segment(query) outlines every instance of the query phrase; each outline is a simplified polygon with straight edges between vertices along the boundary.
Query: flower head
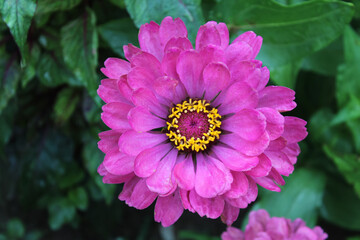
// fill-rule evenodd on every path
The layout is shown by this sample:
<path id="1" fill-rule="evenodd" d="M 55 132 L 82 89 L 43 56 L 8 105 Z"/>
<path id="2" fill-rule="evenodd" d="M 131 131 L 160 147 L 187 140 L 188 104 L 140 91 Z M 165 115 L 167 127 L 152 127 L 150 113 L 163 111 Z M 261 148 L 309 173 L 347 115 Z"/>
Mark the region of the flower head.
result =
<path id="1" fill-rule="evenodd" d="M 328 236 L 320 227 L 316 226 L 315 228 L 311 229 L 307 227 L 304 221 L 300 219 L 297 219 L 292 222 L 290 219 L 276 217 L 270 218 L 269 214 L 265 210 L 261 209 L 260 210 L 251 212 L 249 218 L 249 222 L 246 228 L 245 232 L 233 227 L 228 227 L 227 231 L 222 234 L 222 240 L 290 240 L 325 240 Z"/>
<path id="2" fill-rule="evenodd" d="M 300 150 L 298 144 L 307 134 L 304 121 L 294 117 L 284 117 L 281 113 L 295 108 L 294 91 L 285 87 L 268 86 L 269 72 L 256 57 L 261 47 L 262 38 L 251 31 L 238 36 L 229 46 L 229 31 L 224 23 L 209 22 L 201 26 L 197 35 L 195 50 L 188 39 L 185 25 L 181 20 L 166 17 L 159 26 L 154 21 L 141 26 L 139 34 L 140 49 L 132 45 L 123 46 L 127 61 L 111 57 L 105 61 L 105 67 L 100 70 L 109 78 L 103 79 L 97 93 L 106 103 L 103 107 L 102 120 L 111 130 L 100 133 L 99 147 L 106 155 L 98 170 L 105 183 L 125 183 L 119 199 L 138 209 L 146 208 L 156 200 L 155 209 L 155 220 L 166 226 L 173 224 L 181 215 L 184 209 L 212 218 L 222 217 L 223 221 L 229 224 L 236 220 L 240 208 L 244 208 L 257 198 L 257 184 L 273 191 L 280 191 L 279 186 L 285 183 L 281 175 L 288 176 L 293 170 Z"/>

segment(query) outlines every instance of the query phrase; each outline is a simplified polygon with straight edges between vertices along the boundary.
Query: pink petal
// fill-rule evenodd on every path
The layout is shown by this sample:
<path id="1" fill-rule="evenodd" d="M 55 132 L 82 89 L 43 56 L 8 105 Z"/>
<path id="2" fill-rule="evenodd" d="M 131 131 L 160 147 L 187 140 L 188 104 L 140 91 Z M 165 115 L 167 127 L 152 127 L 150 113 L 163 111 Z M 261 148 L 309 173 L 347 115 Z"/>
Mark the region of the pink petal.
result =
<path id="1" fill-rule="evenodd" d="M 194 51 L 190 50 L 181 53 L 178 58 L 176 68 L 178 74 L 181 81 L 185 87 L 189 96 L 194 97 L 201 97 L 204 91 L 203 82 L 201 78 L 201 74 L 203 70 L 203 66 L 202 59 L 201 55 Z"/>
<path id="2" fill-rule="evenodd" d="M 128 44 L 123 46 L 124 54 L 127 60 L 131 61 L 133 57 L 142 52 L 141 49 L 138 48 L 131 44 Z"/>
<path id="3" fill-rule="evenodd" d="M 263 89 L 263 90 L 259 92 L 259 101 L 258 106 L 259 108 L 263 107 L 267 107 L 275 109 L 281 112 L 293 110 L 296 106 L 296 104 L 293 100 L 295 99 L 295 92 L 292 90 L 288 88 L 280 86 L 268 86 Z"/>
<path id="4" fill-rule="evenodd" d="M 165 227 L 171 226 L 173 224 L 179 219 L 183 212 L 184 208 L 178 191 L 175 192 L 175 193 L 169 196 L 165 197 L 158 197 L 158 198 L 155 205 L 155 215 L 154 217 L 156 222 L 161 222 L 162 226 Z"/>
<path id="5" fill-rule="evenodd" d="M 265 150 L 272 151 L 280 151 L 284 149 L 286 147 L 287 143 L 286 139 L 282 137 L 280 137 L 272 141 L 270 141 L 268 148 Z"/>
<path id="6" fill-rule="evenodd" d="M 103 163 L 101 163 L 98 168 L 97 171 L 98 172 L 100 176 L 106 176 L 104 175 L 108 174 L 108 172 L 105 168 Z"/>
<path id="7" fill-rule="evenodd" d="M 128 114 L 132 106 L 126 103 L 112 102 L 113 103 L 108 103 L 102 107 L 103 113 L 101 114 L 101 118 L 105 124 L 109 127 L 113 129 L 129 129 L 130 127 L 127 117 Z"/>
<path id="8" fill-rule="evenodd" d="M 254 178 L 248 177 L 249 184 L 249 188 L 247 194 L 243 196 L 244 199 L 249 203 L 250 203 L 256 200 L 256 199 L 258 195 L 258 188 L 256 182 L 252 179 Z"/>
<path id="9" fill-rule="evenodd" d="M 237 171 L 244 171 L 249 170 L 256 166 L 258 162 L 259 161 L 257 157 L 250 157 L 246 156 L 239 152 L 233 149 L 226 147 L 218 145 L 213 145 L 212 148 L 218 159 L 219 159 L 223 162 L 225 166 L 232 170 Z M 222 138 L 222 140 L 225 136 L 229 136 L 225 134 Z"/>
<path id="10" fill-rule="evenodd" d="M 202 25 L 199 29 L 196 39 L 196 48 L 197 50 L 209 45 L 214 45 L 219 46 L 224 49 L 228 46 L 229 42 L 229 33 L 226 24 L 222 23 L 217 24 L 217 23 L 213 21 L 209 21 L 204 25 Z"/>
<path id="11" fill-rule="evenodd" d="M 160 145 L 147 149 L 143 151 L 137 156 L 135 160 L 134 171 L 137 176 L 144 178 L 146 178 L 150 176 L 155 172 L 158 167 L 160 160 L 165 157 L 165 156 L 171 149 L 172 148 L 170 144 L 160 144 Z"/>
<path id="12" fill-rule="evenodd" d="M 97 92 L 100 97 L 105 103 L 114 102 L 127 102 L 120 93 L 117 86 L 117 81 L 119 80 L 111 79 L 106 79 L 101 81 L 101 84 L 98 89 Z"/>
<path id="13" fill-rule="evenodd" d="M 178 72 L 177 74 L 176 67 L 177 61 L 179 56 L 182 51 L 180 49 L 176 48 L 172 48 L 167 50 L 161 63 L 161 69 L 164 74 L 170 77 L 175 79 L 179 79 Z"/>
<path id="14" fill-rule="evenodd" d="M 130 63 L 124 60 L 116 58 L 109 58 L 104 62 L 105 68 L 101 68 L 101 70 L 103 73 L 103 74 L 112 79 L 119 79 L 120 77 L 121 76 L 126 74 L 130 71 L 131 67 Z"/>
<path id="15" fill-rule="evenodd" d="M 257 92 L 246 83 L 244 82 L 237 82 L 228 87 L 223 94 L 222 92 L 216 100 L 215 105 L 222 103 L 218 109 L 220 114 L 225 115 L 231 113 L 235 113 L 245 108 L 249 108 L 251 109 L 256 107 L 258 103 L 258 99 Z"/>
<path id="16" fill-rule="evenodd" d="M 234 41 L 235 42 L 233 43 L 242 41 L 247 43 L 252 47 L 253 53 L 252 58 L 255 58 L 259 52 L 261 47 L 262 43 L 263 40 L 261 36 L 256 36 L 256 35 L 254 32 L 250 31 L 247 32 L 246 32 L 237 37 Z"/>
<path id="17" fill-rule="evenodd" d="M 283 238 L 285 239 L 289 237 L 291 233 L 290 232 L 289 226 L 288 223 L 285 218 L 274 217 L 269 219 L 266 225 L 266 232 L 273 238 L 279 239 Z"/>
<path id="18" fill-rule="evenodd" d="M 122 133 L 122 131 L 116 130 L 110 130 L 99 133 L 100 142 L 99 140 L 98 145 L 99 149 L 105 153 L 116 151 L 118 150 L 118 146 L 117 142 L 118 142 L 120 137 Z"/>
<path id="19" fill-rule="evenodd" d="M 285 181 L 284 180 L 278 171 L 274 168 L 272 168 L 268 176 L 274 180 L 274 182 L 280 185 L 285 185 Z"/>
<path id="20" fill-rule="evenodd" d="M 150 191 L 147 187 L 144 179 L 137 180 L 139 179 L 135 177 L 132 179 L 136 179 L 125 183 L 122 191 L 119 196 L 119 199 L 126 202 L 129 206 L 134 207 L 140 210 L 146 208 L 151 205 L 156 198 L 157 194 Z"/>
<path id="21" fill-rule="evenodd" d="M 103 178 L 103 183 L 108 184 L 118 184 L 123 183 L 128 181 L 135 176 L 134 175 L 133 173 L 130 173 L 126 175 L 120 175 L 122 176 L 115 175 L 108 173 Z"/>
<path id="22" fill-rule="evenodd" d="M 168 109 L 160 104 L 158 100 L 152 91 L 148 89 L 142 88 L 139 89 L 133 92 L 132 98 L 132 102 L 137 106 L 142 106 L 146 108 L 152 113 L 160 117 L 166 118 L 168 114 Z"/>
<path id="23" fill-rule="evenodd" d="M 245 240 L 245 238 L 244 234 L 241 230 L 234 227 L 228 227 L 226 232 L 222 233 L 221 238 L 223 240 Z"/>
<path id="24" fill-rule="evenodd" d="M 221 47 L 213 45 L 209 45 L 204 47 L 199 51 L 199 53 L 202 58 L 201 64 L 202 62 L 203 66 L 205 66 L 210 63 L 213 62 L 225 62 L 225 53 L 223 49 Z"/>
<path id="25" fill-rule="evenodd" d="M 270 159 L 264 154 L 262 154 L 258 156 L 259 160 L 259 164 L 257 166 L 246 172 L 247 175 L 255 177 L 263 177 L 268 175 L 272 167 Z"/>
<path id="26" fill-rule="evenodd" d="M 169 16 L 162 20 L 160 27 L 159 32 L 161 43 L 164 47 L 170 39 L 174 38 L 183 37 L 187 38 L 187 30 L 185 25 L 183 21 L 179 18 L 174 19 L 174 21 L 171 16 L 170 18 Z"/>
<path id="27" fill-rule="evenodd" d="M 173 150 L 164 157 L 160 162 L 157 168 L 155 173 L 150 176 L 151 177 L 147 178 L 146 183 L 148 187 L 152 192 L 156 192 L 161 195 L 164 195 L 168 193 L 173 189 L 174 189 L 174 185 L 175 183 L 172 178 L 172 171 L 174 166 L 177 159 L 177 157 L 178 151 L 173 149 Z"/>
<path id="28" fill-rule="evenodd" d="M 226 198 L 226 203 L 227 203 L 232 206 L 236 208 L 246 208 L 248 206 L 248 202 L 242 197 L 237 197 L 239 198 Z"/>
<path id="29" fill-rule="evenodd" d="M 286 154 L 289 160 L 293 165 L 296 164 L 297 160 L 297 157 L 300 153 L 300 148 L 298 144 L 296 143 L 291 143 L 293 144 L 289 144 L 281 151 Z"/>
<path id="30" fill-rule="evenodd" d="M 234 179 L 231 185 L 231 189 L 225 193 L 225 196 L 228 198 L 236 198 L 240 197 L 244 195 L 248 192 L 249 184 L 248 180 L 245 174 L 241 172 L 232 172 L 233 179 Z"/>
<path id="31" fill-rule="evenodd" d="M 150 113 L 146 108 L 142 106 L 139 106 L 132 109 L 131 110 L 128 115 L 128 120 L 131 126 L 135 131 L 140 132 L 145 132 L 153 129 L 160 128 L 165 126 L 165 122 L 164 120 L 157 117 Z"/>
<path id="32" fill-rule="evenodd" d="M 273 140 L 279 138 L 282 134 L 284 130 L 284 118 L 279 112 L 274 109 L 270 108 L 258 108 L 257 110 L 261 112 L 266 118 L 266 131 L 268 132 L 270 140 Z"/>
<path id="33" fill-rule="evenodd" d="M 184 37 L 180 37 L 176 38 L 173 38 L 168 41 L 165 47 L 164 52 L 166 53 L 174 49 L 175 48 L 182 50 L 188 50 L 193 49 L 192 45 L 189 39 Z"/>
<path id="34" fill-rule="evenodd" d="M 217 63 L 211 63 L 206 66 L 203 71 L 204 86 L 206 90 L 206 92 L 205 96 L 208 100 L 213 98 L 229 84 L 230 80 L 230 73 L 226 65 L 223 63 L 215 62 Z"/>
<path id="35" fill-rule="evenodd" d="M 123 97 L 125 99 L 130 103 L 133 90 L 130 87 L 127 80 L 127 75 L 123 75 L 123 76 L 119 78 L 121 79 L 117 81 L 118 86 L 118 90 Z"/>
<path id="36" fill-rule="evenodd" d="M 167 136 L 163 134 L 149 133 L 145 132 L 143 133 L 139 133 L 133 130 L 129 130 L 127 131 L 121 135 L 120 139 L 118 139 L 118 148 L 123 152 L 127 154 L 132 156 L 136 156 L 145 149 L 150 148 L 167 140 Z"/>
<path id="37" fill-rule="evenodd" d="M 185 94 L 184 90 L 179 97 L 178 93 L 177 88 L 181 88 L 184 86 L 179 86 L 179 81 L 173 78 L 167 76 L 163 76 L 165 77 L 158 78 L 153 85 L 154 93 L 155 91 L 156 95 L 164 98 L 172 103 L 181 101 L 181 99 L 184 99 Z"/>
<path id="38" fill-rule="evenodd" d="M 244 42 L 235 42 L 228 46 L 225 51 L 226 61 L 227 66 L 228 64 L 229 69 L 233 69 L 233 66 L 235 66 L 239 64 L 239 62 L 252 59 L 253 53 L 253 51 L 251 47 L 248 43 Z"/>
<path id="39" fill-rule="evenodd" d="M 219 217 L 222 213 L 224 208 L 224 204 L 225 204 L 223 199 L 219 197 L 211 198 L 204 198 L 200 196 L 193 190 L 191 191 L 190 192 L 189 197 L 191 205 L 194 209 L 201 217 L 206 216 L 209 218 L 215 219 Z"/>
<path id="40" fill-rule="evenodd" d="M 302 228 L 301 226 L 295 234 L 293 234 L 293 239 L 296 240 L 319 240 L 318 236 L 313 230 L 306 226 L 303 226 Z"/>
<path id="41" fill-rule="evenodd" d="M 222 128 L 230 132 L 236 133 L 242 138 L 249 141 L 255 141 L 264 134 L 266 126 L 266 119 L 264 115 L 258 111 L 253 109 L 242 109 L 234 115 L 223 122 Z"/>
<path id="42" fill-rule="evenodd" d="M 264 152 L 264 150 L 268 147 L 269 143 L 269 137 L 268 135 L 265 131 L 264 134 L 254 141 L 247 141 L 241 138 L 239 135 L 235 134 L 225 134 L 221 136 L 221 142 L 222 142 L 234 148 L 243 154 L 247 155 L 248 156 L 257 156 Z"/>
<path id="43" fill-rule="evenodd" d="M 110 173 L 114 175 L 126 175 L 134 171 L 134 162 L 135 158 L 131 156 L 125 154 L 121 152 L 112 152 L 114 153 L 109 153 L 105 155 L 104 161 L 103 163 L 106 170 Z"/>
<path id="44" fill-rule="evenodd" d="M 249 217 L 249 223 L 248 225 L 252 226 L 250 225 L 260 224 L 260 225 L 262 228 L 258 230 L 260 231 L 265 231 L 267 221 L 268 222 L 270 218 L 270 217 L 269 213 L 266 210 L 262 209 L 258 209 L 260 210 L 250 212 Z"/>
<path id="45" fill-rule="evenodd" d="M 220 162 L 208 156 L 205 157 L 203 154 L 198 154 L 196 159 L 197 163 L 195 182 L 195 189 L 197 194 L 202 197 L 207 198 L 212 198 L 220 194 L 229 189 L 233 180 L 232 176 L 227 168 Z"/>
<path id="46" fill-rule="evenodd" d="M 282 175 L 288 176 L 293 172 L 294 168 L 294 167 L 290 162 L 287 156 L 283 153 L 279 151 L 266 151 L 265 153 L 267 157 L 271 160 L 272 166 Z"/>
<path id="47" fill-rule="evenodd" d="M 129 73 L 127 77 L 128 83 L 130 87 L 134 90 L 136 90 L 140 88 L 151 88 L 152 83 L 154 82 L 156 78 L 148 69 L 141 67 L 134 67 Z"/>
<path id="48" fill-rule="evenodd" d="M 277 185 L 276 185 L 272 179 L 267 176 L 265 177 L 253 177 L 253 179 L 256 183 L 265 188 L 271 191 L 280 192 L 281 190 L 281 188 Z"/>
<path id="49" fill-rule="evenodd" d="M 153 55 L 159 60 L 161 60 L 163 56 L 163 53 L 159 33 L 160 26 L 156 23 L 152 21 L 149 23 L 144 24 L 140 27 L 139 34 L 139 40 L 140 48 L 144 51 L 149 53 Z"/>
<path id="50" fill-rule="evenodd" d="M 307 133 L 305 125 L 306 125 L 306 121 L 303 120 L 299 118 L 286 116 L 285 119 L 285 126 L 283 136 L 288 142 L 289 143 L 296 143 L 301 141 L 306 137 L 308 133 Z"/>
<path id="51" fill-rule="evenodd" d="M 186 158 L 184 157 L 179 157 L 184 159 L 181 161 L 179 160 L 177 164 L 175 166 L 173 172 L 174 177 L 179 187 L 180 188 L 186 190 L 190 190 L 194 188 L 195 178 L 195 169 L 193 160 L 190 154 Z"/>
<path id="52" fill-rule="evenodd" d="M 240 210 L 239 208 L 234 207 L 231 205 L 225 202 L 225 204 L 223 212 L 221 216 L 221 221 L 229 226 L 235 222 L 237 220 Z M 236 239 L 240 240 L 239 238 Z"/>
<path id="53" fill-rule="evenodd" d="M 156 78 L 162 76 L 161 68 L 161 64 L 157 58 L 150 54 L 146 52 L 141 52 L 132 58 L 131 63 L 133 67 L 139 67 L 144 68 Z"/>
<path id="54" fill-rule="evenodd" d="M 179 189 L 179 191 L 181 199 L 184 209 L 186 209 L 190 211 L 191 212 L 195 213 L 195 211 L 192 206 L 191 206 L 189 197 L 190 193 L 189 191 L 181 189 Z"/>

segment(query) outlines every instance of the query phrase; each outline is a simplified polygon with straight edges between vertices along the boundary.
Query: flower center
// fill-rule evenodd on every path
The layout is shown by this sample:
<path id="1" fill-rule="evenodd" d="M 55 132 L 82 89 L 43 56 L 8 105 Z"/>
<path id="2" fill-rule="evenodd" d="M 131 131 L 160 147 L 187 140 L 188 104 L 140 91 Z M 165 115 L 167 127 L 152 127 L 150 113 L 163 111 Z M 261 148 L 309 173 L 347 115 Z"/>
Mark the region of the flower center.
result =
<path id="1" fill-rule="evenodd" d="M 212 108 L 206 100 L 194 100 L 190 98 L 188 101 L 186 100 L 171 109 L 171 113 L 168 117 L 167 124 L 167 132 L 166 134 L 178 150 L 185 151 L 194 151 L 198 152 L 207 149 L 208 145 L 217 140 L 221 133 L 220 129 L 221 123 L 221 115 L 219 115 L 216 108 Z"/>

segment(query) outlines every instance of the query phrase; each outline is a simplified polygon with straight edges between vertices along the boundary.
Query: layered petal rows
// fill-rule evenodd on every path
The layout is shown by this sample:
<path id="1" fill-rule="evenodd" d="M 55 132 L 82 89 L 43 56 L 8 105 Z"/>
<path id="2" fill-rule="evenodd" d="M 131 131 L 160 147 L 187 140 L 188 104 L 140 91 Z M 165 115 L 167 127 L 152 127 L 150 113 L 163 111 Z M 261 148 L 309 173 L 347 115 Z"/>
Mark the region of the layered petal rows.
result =
<path id="1" fill-rule="evenodd" d="M 141 26 L 139 34 L 140 49 L 132 45 L 123 46 L 127 61 L 109 57 L 101 71 L 109 78 L 102 80 L 98 93 L 105 103 L 101 117 L 103 121 L 111 130 L 100 133 L 99 147 L 105 154 L 105 158 L 98 170 L 104 182 L 114 184 L 125 183 L 119 198 L 130 206 L 140 209 L 148 207 L 155 201 L 155 220 L 166 226 L 173 224 L 181 215 L 184 209 L 211 218 L 221 217 L 224 222 L 230 225 L 237 218 L 240 208 L 245 208 L 257 198 L 258 185 L 273 191 L 280 191 L 279 185 L 286 184 L 282 176 L 288 176 L 292 173 L 300 151 L 298 143 L 306 137 L 306 122 L 296 117 L 283 116 L 281 112 L 290 111 L 296 107 L 294 90 L 278 86 L 266 86 L 269 79 L 269 70 L 258 60 L 254 60 L 261 48 L 262 38 L 251 32 L 243 33 L 229 45 L 229 31 L 224 23 L 209 22 L 200 27 L 196 40 L 195 50 L 188 39 L 185 25 L 181 20 L 166 17 L 159 26 L 154 22 Z"/>
<path id="2" fill-rule="evenodd" d="M 261 209 L 250 213 L 249 222 L 246 228 L 245 232 L 243 232 L 239 229 L 232 227 L 228 227 L 226 232 L 222 233 L 222 240 L 325 240 L 328 236 L 321 228 L 317 226 L 312 229 L 306 226 L 306 224 L 303 220 L 299 219 L 292 221 L 289 219 L 277 217 L 270 217 L 268 213 L 265 210 Z"/>

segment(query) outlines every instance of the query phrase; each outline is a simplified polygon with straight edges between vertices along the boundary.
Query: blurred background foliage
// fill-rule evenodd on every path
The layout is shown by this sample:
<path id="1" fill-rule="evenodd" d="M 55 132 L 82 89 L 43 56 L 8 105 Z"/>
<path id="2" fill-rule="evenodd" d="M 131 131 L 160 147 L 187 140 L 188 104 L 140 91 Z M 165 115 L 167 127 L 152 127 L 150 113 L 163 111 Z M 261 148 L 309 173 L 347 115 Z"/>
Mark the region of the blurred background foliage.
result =
<path id="1" fill-rule="evenodd" d="M 199 26 L 210 20 L 225 22 L 229 27 L 232 39 L 245 31 L 251 30 L 264 37 L 264 44 L 258 57 L 271 71 L 271 84 L 284 85 L 295 89 L 298 106 L 291 114 L 307 119 L 309 135 L 301 144 L 302 151 L 294 172 L 288 179 L 281 193 L 260 190 L 258 199 L 250 208 L 243 210 L 235 226 L 244 226 L 249 209 L 266 208 L 272 216 L 282 216 L 294 219 L 299 217 L 304 219 L 310 226 L 321 225 L 332 239 L 360 240 L 360 1 L 314 0 L 138 0 L 0 0 L 0 199 L 0 240 L 73 239 L 194 239 L 199 240 L 218 239 L 225 226 L 220 220 L 201 219 L 198 215 L 187 213 L 172 227 L 165 229 L 153 221 L 153 209 L 138 211 L 117 200 L 117 195 L 121 190 L 121 186 L 103 184 L 96 171 L 104 156 L 97 148 L 98 132 L 108 129 L 100 122 L 101 101 L 95 92 L 103 76 L 99 70 L 107 57 L 124 57 L 122 46 L 128 43 L 137 44 L 138 27 L 152 20 L 158 23 L 166 16 L 180 17 L 187 24 L 190 39 L 194 42 Z"/>

